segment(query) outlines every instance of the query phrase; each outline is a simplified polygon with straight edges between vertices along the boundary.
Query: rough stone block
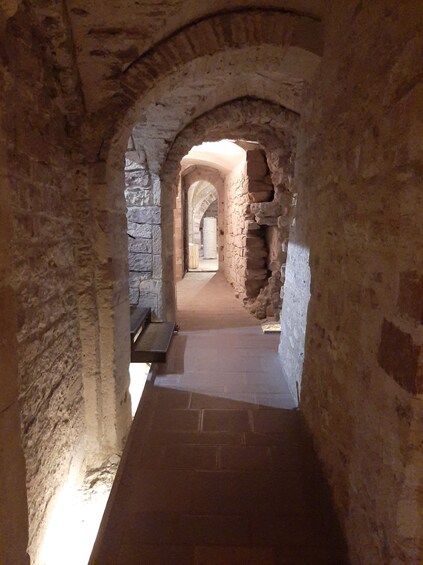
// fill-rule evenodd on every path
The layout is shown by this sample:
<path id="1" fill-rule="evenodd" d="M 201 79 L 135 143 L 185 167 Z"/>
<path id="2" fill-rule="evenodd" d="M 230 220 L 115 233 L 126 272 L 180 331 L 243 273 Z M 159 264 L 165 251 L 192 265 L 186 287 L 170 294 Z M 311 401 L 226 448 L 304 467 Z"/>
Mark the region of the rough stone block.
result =
<path id="1" fill-rule="evenodd" d="M 273 273 L 277 273 L 280 272 L 282 266 L 282 262 L 279 260 L 272 260 L 274 261 L 269 261 L 267 266 L 269 270 L 273 272 Z"/>
<path id="2" fill-rule="evenodd" d="M 154 204 L 151 190 L 140 189 L 136 189 L 132 188 L 125 191 L 125 196 L 126 202 L 128 207 L 136 207 L 149 206 Z"/>
<path id="3" fill-rule="evenodd" d="M 153 263 L 151 254 L 135 253 L 131 253 L 129 256 L 129 271 L 151 272 Z"/>
<path id="4" fill-rule="evenodd" d="M 141 282 L 147 279 L 151 276 L 149 273 L 143 273 L 132 271 L 134 272 L 129 272 L 128 279 L 128 283 L 130 287 L 134 287 L 139 288 Z"/>
<path id="5" fill-rule="evenodd" d="M 253 204 L 251 204 L 251 212 L 256 215 L 265 216 L 280 216 L 281 210 L 279 203 L 275 201 L 268 202 Z"/>
<path id="6" fill-rule="evenodd" d="M 263 281 L 261 280 L 249 280 L 245 282 L 245 287 L 246 295 L 249 297 L 256 297 L 263 285 Z"/>
<path id="7" fill-rule="evenodd" d="M 142 293 L 160 294 L 162 289 L 162 282 L 158 280 L 155 280 L 150 278 L 145 280 L 141 282 L 140 287 Z"/>
<path id="8" fill-rule="evenodd" d="M 129 290 L 129 299 L 130 305 L 137 305 L 139 302 L 140 292 L 138 288 L 130 287 Z"/>
<path id="9" fill-rule="evenodd" d="M 246 172 L 249 178 L 258 180 L 263 178 L 267 173 L 267 164 L 265 164 L 260 161 L 250 161 L 246 163 Z"/>
<path id="10" fill-rule="evenodd" d="M 160 207 L 156 206 L 151 206 L 149 207 L 134 207 L 128 208 L 127 212 L 127 216 L 128 222 L 133 222 L 139 224 L 160 224 L 161 218 L 161 211 Z"/>
<path id="11" fill-rule="evenodd" d="M 278 225 L 278 217 L 274 216 L 262 216 L 256 215 L 256 220 L 259 225 L 266 226 L 273 226 Z"/>
<path id="12" fill-rule="evenodd" d="M 273 196 L 273 191 L 262 191 L 258 192 L 253 192 L 249 194 L 249 198 L 250 202 L 255 203 L 269 202 L 272 200 Z"/>
<path id="13" fill-rule="evenodd" d="M 131 239 L 130 237 L 128 246 L 130 253 L 151 253 L 153 248 L 153 243 L 151 239 L 141 238 Z"/>
<path id="14" fill-rule="evenodd" d="M 264 242 L 263 238 L 258 235 L 247 235 L 245 238 L 245 242 L 244 244 L 246 248 L 250 250 L 254 248 L 257 249 L 263 249 L 264 247 Z"/>
<path id="15" fill-rule="evenodd" d="M 248 231 L 255 231 L 261 229 L 261 227 L 257 222 L 253 221 L 246 221 L 245 224 L 245 229 Z"/>
<path id="16" fill-rule="evenodd" d="M 419 357 L 421 353 L 421 348 L 414 343 L 411 335 L 404 332 L 390 322 L 384 319 L 382 326 L 381 337 L 378 353 L 378 360 L 381 367 L 403 388 L 412 394 L 418 394 L 423 392 L 423 375 L 422 366 L 419 370 Z"/>
<path id="17" fill-rule="evenodd" d="M 153 277 L 156 279 L 161 279 L 163 274 L 162 264 L 162 260 L 161 255 L 154 255 L 153 258 Z"/>
<path id="18" fill-rule="evenodd" d="M 259 163 L 266 166 L 266 171 L 267 169 L 267 161 L 265 152 L 261 149 L 254 149 L 250 150 L 246 150 L 246 162 L 249 163 L 256 162 L 254 163 Z"/>
<path id="19" fill-rule="evenodd" d="M 153 248 L 153 252 L 156 256 L 157 255 L 161 254 L 161 226 L 153 225 L 152 227 Z"/>
<path id="20" fill-rule="evenodd" d="M 136 238 L 152 238 L 152 226 L 149 224 L 139 224 L 129 221 L 128 220 L 127 227 L 127 232 L 131 237 Z"/>
<path id="21" fill-rule="evenodd" d="M 152 174 L 151 177 L 152 186 L 153 200 L 154 205 L 160 206 L 161 202 L 161 184 L 160 179 L 158 175 Z"/>
<path id="22" fill-rule="evenodd" d="M 127 151 L 125 154 L 125 172 L 128 171 L 137 171 L 144 168 L 136 159 L 137 159 L 137 152 L 133 151 Z"/>
<path id="23" fill-rule="evenodd" d="M 269 256 L 267 250 L 263 247 L 254 247 L 252 248 L 247 248 L 243 250 L 243 256 L 249 258 L 253 259 L 256 258 L 261 258 Z"/>
<path id="24" fill-rule="evenodd" d="M 268 191 L 274 192 L 274 190 L 272 182 L 270 176 L 266 176 L 261 179 L 249 179 L 248 191 L 251 193 L 251 192 L 255 192 Z"/>
<path id="25" fill-rule="evenodd" d="M 125 170 L 125 184 L 126 188 L 151 188 L 150 177 L 147 170 L 143 168 L 138 167 L 137 169 Z"/>
<path id="26" fill-rule="evenodd" d="M 258 280 L 265 280 L 267 277 L 267 270 L 265 269 L 247 269 L 246 274 L 247 277 L 249 281 Z"/>
<path id="27" fill-rule="evenodd" d="M 143 292 L 141 289 L 140 293 L 139 302 L 143 307 L 147 307 L 151 308 L 152 312 L 156 314 L 158 307 L 158 298 L 157 294 L 147 293 L 149 292 Z"/>

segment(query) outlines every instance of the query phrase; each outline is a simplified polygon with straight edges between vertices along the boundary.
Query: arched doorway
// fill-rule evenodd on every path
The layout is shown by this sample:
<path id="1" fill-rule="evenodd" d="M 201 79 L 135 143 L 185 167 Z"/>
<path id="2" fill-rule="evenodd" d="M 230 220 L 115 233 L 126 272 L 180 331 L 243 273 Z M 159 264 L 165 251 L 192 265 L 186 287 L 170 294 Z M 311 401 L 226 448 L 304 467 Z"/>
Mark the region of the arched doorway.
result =
<path id="1" fill-rule="evenodd" d="M 189 187 L 188 192 L 185 197 L 184 215 L 186 219 L 184 238 L 185 264 L 185 270 L 201 272 L 218 270 L 218 229 L 219 224 L 218 201 L 218 196 L 217 191 L 214 186 L 206 182 L 198 181 Z"/>

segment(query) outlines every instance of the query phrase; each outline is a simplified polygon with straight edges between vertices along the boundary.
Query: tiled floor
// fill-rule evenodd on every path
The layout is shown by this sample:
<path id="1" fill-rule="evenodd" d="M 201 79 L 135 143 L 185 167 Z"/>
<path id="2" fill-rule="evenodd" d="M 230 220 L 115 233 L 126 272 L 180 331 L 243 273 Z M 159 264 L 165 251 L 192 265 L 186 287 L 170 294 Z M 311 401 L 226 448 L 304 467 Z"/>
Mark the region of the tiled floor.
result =
<path id="1" fill-rule="evenodd" d="M 127 451 L 111 500 L 110 513 L 104 524 L 91 562 L 102 565 L 343 565 L 347 563 L 343 541 L 331 504 L 328 490 L 299 411 L 292 409 L 295 404 L 281 375 L 277 354 L 278 335 L 263 335 L 259 323 L 248 315 L 219 273 L 191 273 L 178 285 L 179 335 L 175 337 L 168 363 L 146 387 L 134 424 Z"/>

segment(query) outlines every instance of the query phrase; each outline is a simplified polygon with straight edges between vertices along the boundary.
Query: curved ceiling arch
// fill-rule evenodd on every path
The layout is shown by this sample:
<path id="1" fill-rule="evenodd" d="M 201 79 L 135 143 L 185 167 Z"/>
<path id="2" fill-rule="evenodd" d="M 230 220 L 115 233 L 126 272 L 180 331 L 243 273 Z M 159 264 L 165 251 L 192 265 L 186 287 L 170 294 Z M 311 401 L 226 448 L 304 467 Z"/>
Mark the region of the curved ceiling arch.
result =
<path id="1" fill-rule="evenodd" d="M 146 51 L 127 66 L 123 73 L 123 81 L 128 87 L 138 81 L 147 86 L 158 75 L 153 69 L 159 68 L 164 75 L 171 71 L 175 60 L 186 61 L 201 55 L 205 55 L 231 47 L 238 48 L 247 45 L 273 44 L 286 47 L 290 46 L 299 47 L 321 56 L 323 52 L 323 27 L 319 20 L 304 14 L 291 12 L 284 9 L 270 8 L 255 8 L 239 9 L 231 11 L 227 10 L 206 16 L 184 26 Z"/>
<path id="2" fill-rule="evenodd" d="M 88 111 L 93 112 L 105 105 L 106 99 L 119 91 L 119 81 L 123 71 L 146 53 L 182 30 L 208 18 L 222 16 L 228 13 L 269 10 L 283 12 L 312 20 L 320 20 L 324 14 L 324 0 L 229 0 L 203 0 L 169 0 L 165 3 L 159 3 L 152 0 L 126 0 L 120 9 L 116 9 L 116 0 L 102 0 L 100 10 L 95 1 L 79 0 L 67 0 L 68 12 L 77 49 L 76 53 Z"/>
<path id="3" fill-rule="evenodd" d="M 224 188 L 224 177 L 220 171 L 212 165 L 197 164 L 199 163 L 190 165 L 181 172 L 182 180 L 182 186 L 184 190 L 188 190 L 190 186 L 197 182 L 207 182 L 212 185 L 220 194 Z"/>
<path id="4" fill-rule="evenodd" d="M 160 171 L 161 189 L 162 232 L 163 241 L 162 250 L 164 264 L 172 264 L 173 258 L 173 218 L 182 156 L 187 154 L 192 147 L 204 141 L 217 141 L 223 139 L 253 139 L 257 141 L 267 150 L 272 151 L 274 157 L 288 163 L 294 151 L 299 122 L 299 115 L 283 108 L 279 105 L 265 100 L 246 98 L 242 98 L 226 103 L 204 114 L 193 121 L 183 130 L 177 136 Z M 271 163 L 268 161 L 274 187 L 286 181 L 282 175 L 279 179 L 277 169 L 272 169 Z M 163 285 L 171 292 L 173 279 L 170 275 Z"/>
<path id="5" fill-rule="evenodd" d="M 257 141 L 268 148 L 275 148 L 281 153 L 289 154 L 293 151 L 299 123 L 299 116 L 271 102 L 258 99 L 242 98 L 222 105 L 196 119 L 183 130 L 176 138 L 161 169 L 162 189 L 174 186 L 176 184 L 182 158 L 188 153 L 191 148 L 203 141 L 217 141 L 223 138 L 249 138 Z"/>
<path id="6" fill-rule="evenodd" d="M 130 123 L 135 123 L 137 114 L 140 115 L 148 93 L 154 90 L 161 81 L 190 63 L 201 61 L 217 54 L 225 55 L 229 50 L 234 53 L 245 50 L 249 51 L 265 47 L 281 63 L 287 58 L 289 68 L 301 67 L 301 56 L 319 61 L 323 46 L 322 24 L 314 19 L 280 10 L 256 10 L 226 13 L 208 17 L 192 24 L 180 30 L 150 49 L 129 66 L 125 72 L 119 76 L 119 87 L 103 109 L 98 111 L 92 123 L 93 129 L 99 125 L 103 124 L 103 140 L 106 150 L 110 140 Z M 253 65 L 256 69 L 260 67 L 255 60 Z M 207 82 L 207 75 L 202 75 L 202 80 Z M 244 56 L 244 65 L 250 58 Z M 263 77 L 262 83 L 266 83 L 266 77 Z M 286 72 L 285 79 L 291 74 Z"/>
<path id="7" fill-rule="evenodd" d="M 191 207 L 194 211 L 200 206 L 207 200 L 211 202 L 218 198 L 218 193 L 216 189 L 213 184 L 206 182 L 198 181 L 190 186 L 188 190 L 188 202 Z"/>
<path id="8" fill-rule="evenodd" d="M 300 59 L 300 54 L 290 52 L 283 60 L 275 47 L 247 48 L 241 51 L 220 53 L 190 63 L 175 73 L 159 82 L 153 90 L 143 100 L 143 108 L 138 114 L 138 120 L 132 131 L 146 154 L 150 169 L 157 173 L 176 135 L 186 127 L 190 121 L 220 105 L 237 98 L 249 97 L 266 99 L 296 112 L 300 111 L 303 91 L 305 84 L 311 81 L 320 62 L 314 56 L 303 58 L 303 65 L 296 64 Z"/>
<path id="9" fill-rule="evenodd" d="M 192 164 L 209 165 L 216 168 L 225 174 L 229 172 L 241 162 L 245 159 L 246 152 L 244 148 L 229 140 L 222 140 L 218 142 L 206 143 L 193 147 L 187 155 L 183 159 L 181 163 L 183 169 Z"/>

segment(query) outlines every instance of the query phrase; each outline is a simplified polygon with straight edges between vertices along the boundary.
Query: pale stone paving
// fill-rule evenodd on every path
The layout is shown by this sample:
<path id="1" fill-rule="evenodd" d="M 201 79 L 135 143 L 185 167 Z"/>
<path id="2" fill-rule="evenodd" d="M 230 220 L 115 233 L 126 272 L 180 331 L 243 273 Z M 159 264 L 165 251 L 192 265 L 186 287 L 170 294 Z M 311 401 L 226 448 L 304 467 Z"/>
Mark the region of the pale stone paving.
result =
<path id="1" fill-rule="evenodd" d="M 101 565 L 129 565 L 133 564 L 188 565 L 341 565 L 347 563 L 343 542 L 331 506 L 329 492 L 322 476 L 300 413 L 293 409 L 295 404 L 281 375 L 277 354 L 278 335 L 263 335 L 258 321 L 246 312 L 221 274 L 207 273 L 190 273 L 178 286 L 178 320 L 180 331 L 173 343 L 168 363 L 160 369 L 153 382 L 148 383 L 136 417 L 124 468 L 113 494 L 113 507 L 92 561 Z"/>

